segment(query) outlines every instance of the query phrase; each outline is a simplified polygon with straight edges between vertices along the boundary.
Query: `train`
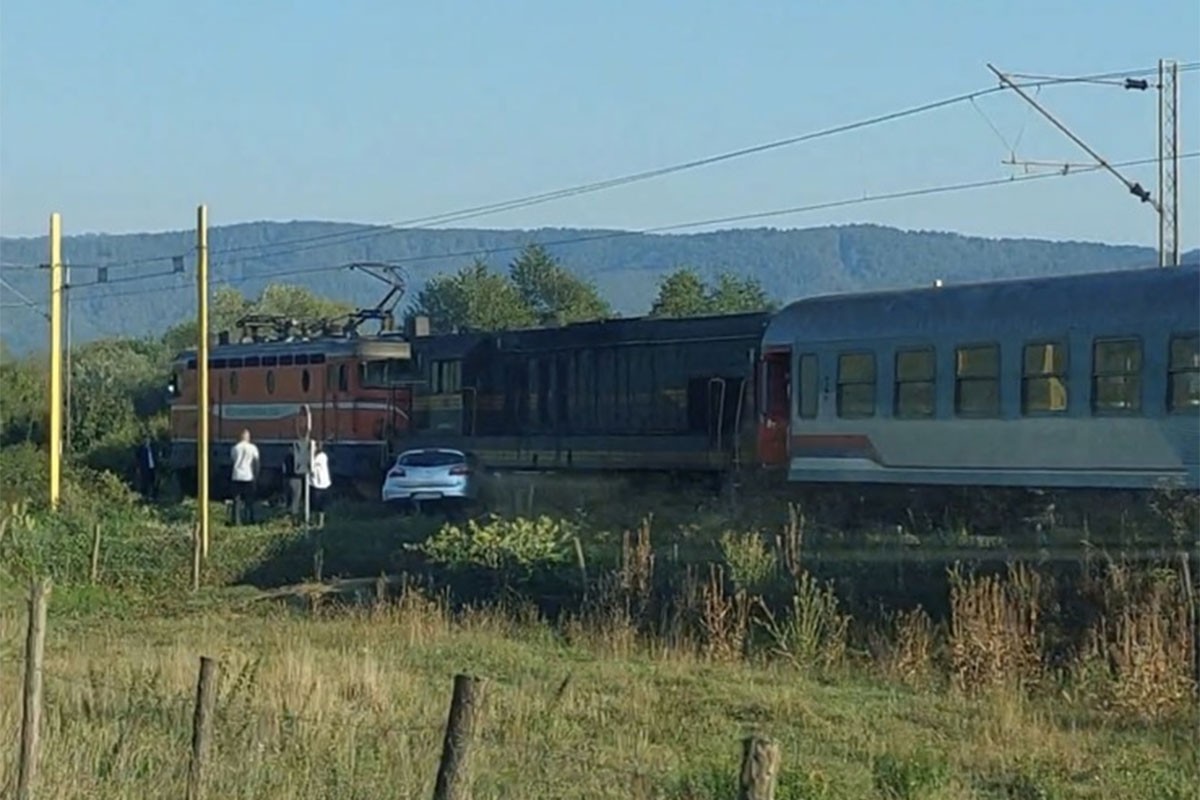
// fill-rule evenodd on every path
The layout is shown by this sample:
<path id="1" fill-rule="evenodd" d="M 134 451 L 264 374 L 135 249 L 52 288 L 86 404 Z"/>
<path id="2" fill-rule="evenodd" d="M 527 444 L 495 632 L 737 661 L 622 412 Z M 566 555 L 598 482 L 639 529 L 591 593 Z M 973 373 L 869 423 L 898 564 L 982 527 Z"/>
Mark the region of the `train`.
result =
<path id="1" fill-rule="evenodd" d="M 294 441 L 307 433 L 325 443 L 336 483 L 376 488 L 398 451 L 423 445 L 469 450 L 487 469 L 773 476 L 787 484 L 1138 490 L 1170 487 L 1200 490 L 1200 269 L 1184 266 L 837 294 L 798 299 L 776 311 L 679 318 L 620 318 L 520 330 L 431 333 L 427 318 L 413 317 L 403 331 L 298 333 L 291 325 L 244 329 L 235 341 L 227 334 L 209 349 L 211 458 L 216 483 L 228 472 L 230 447 L 244 428 L 252 433 L 267 473 L 277 473 Z M 198 397 L 195 349 L 176 358 L 170 384 L 171 460 L 185 475 L 195 470 Z"/>

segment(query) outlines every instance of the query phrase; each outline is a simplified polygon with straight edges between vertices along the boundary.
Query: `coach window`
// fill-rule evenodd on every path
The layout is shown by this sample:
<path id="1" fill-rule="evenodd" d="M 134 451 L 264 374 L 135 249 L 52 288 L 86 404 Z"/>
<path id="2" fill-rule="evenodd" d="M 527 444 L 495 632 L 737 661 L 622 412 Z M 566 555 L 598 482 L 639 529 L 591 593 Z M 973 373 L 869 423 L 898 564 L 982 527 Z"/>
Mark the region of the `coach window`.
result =
<path id="1" fill-rule="evenodd" d="M 976 417 L 998 416 L 1000 408 L 999 383 L 1000 362 L 998 345 L 991 344 L 959 347 L 956 351 L 956 370 L 955 407 L 957 415 Z"/>
<path id="2" fill-rule="evenodd" d="M 896 352 L 896 364 L 894 400 L 894 415 L 899 418 L 924 418 L 933 417 L 935 410 L 935 357 L 933 348 L 922 348 Z"/>
<path id="3" fill-rule="evenodd" d="M 266 390 L 268 394 L 272 394 L 275 392 L 276 384 L 274 370 L 267 370 L 265 378 Z"/>
<path id="4" fill-rule="evenodd" d="M 1170 346 L 1168 388 L 1168 409 L 1173 412 L 1189 411 L 1200 407 L 1200 334 L 1171 337 Z"/>
<path id="5" fill-rule="evenodd" d="M 306 393 L 310 391 L 311 383 L 311 377 L 308 369 L 303 369 L 301 375 L 301 385 L 302 391 Z"/>
<path id="6" fill-rule="evenodd" d="M 1092 408 L 1096 412 L 1135 412 L 1141 409 L 1141 386 L 1142 352 L 1140 340 L 1133 338 L 1117 339 L 1097 339 L 1093 344 Z"/>
<path id="7" fill-rule="evenodd" d="M 1022 414 L 1065 412 L 1068 407 L 1067 372 L 1067 349 L 1063 342 L 1045 342 L 1025 345 L 1023 357 L 1022 390 Z"/>
<path id="8" fill-rule="evenodd" d="M 875 358 L 873 353 L 844 353 L 839 355 L 837 379 L 838 383 L 837 406 L 838 416 L 847 418 L 868 417 L 875 415 L 876 393 L 876 375 Z"/>
<path id="9" fill-rule="evenodd" d="M 231 371 L 229 374 L 229 378 L 228 383 L 231 396 L 238 393 L 238 371 Z"/>
<path id="10" fill-rule="evenodd" d="M 801 354 L 798 363 L 799 372 L 797 384 L 799 388 L 798 407 L 798 417 L 811 419 L 817 417 L 819 394 L 819 376 L 818 359 L 815 354 Z"/>

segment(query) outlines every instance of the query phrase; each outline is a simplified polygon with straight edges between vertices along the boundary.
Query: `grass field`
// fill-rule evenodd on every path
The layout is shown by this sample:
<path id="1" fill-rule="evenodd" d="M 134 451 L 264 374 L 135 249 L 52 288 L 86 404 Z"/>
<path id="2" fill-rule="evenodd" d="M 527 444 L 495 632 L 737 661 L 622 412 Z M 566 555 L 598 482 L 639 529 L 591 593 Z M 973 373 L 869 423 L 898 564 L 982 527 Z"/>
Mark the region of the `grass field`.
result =
<path id="1" fill-rule="evenodd" d="M 473 768 L 477 797 L 731 798 L 742 735 L 757 731 L 778 738 L 785 752 L 780 798 L 947 797 L 1027 797 L 1190 798 L 1198 774 L 1190 718 L 1133 723 L 1068 696 L 1032 698 L 1010 687 L 973 695 L 938 687 L 908 688 L 867 670 L 804 671 L 780 661 L 722 663 L 598 630 L 562 631 L 495 612 L 477 612 L 456 620 L 414 595 L 380 611 L 346 611 L 310 619 L 288 611 L 210 612 L 170 620 L 146 618 L 92 624 L 85 619 L 53 619 L 47 645 L 45 728 L 41 796 L 60 798 L 138 798 L 181 793 L 185 774 L 198 655 L 218 656 L 223 668 L 210 796 L 223 798 L 428 797 L 432 787 L 453 674 L 464 671 L 487 679 L 487 705 Z M 0 692 L 15 702 L 19 691 L 18 653 L 24 620 L 10 608 L 0 622 L 4 661 Z M 13 779 L 20 705 L 6 700 L 0 713 L 0 786 Z"/>
<path id="2" fill-rule="evenodd" d="M 134 798 L 183 795 L 199 656 L 216 657 L 221 668 L 210 798 L 430 797 L 455 673 L 468 673 L 486 680 L 484 717 L 471 764 L 475 797 L 727 799 L 735 796 L 741 737 L 755 732 L 777 738 L 784 751 L 778 798 L 1192 798 L 1200 776 L 1197 700 L 1190 670 L 1195 638 L 1177 562 L 1134 564 L 1094 559 L 1065 572 L 1046 561 L 974 573 L 968 564 L 948 576 L 938 547 L 969 543 L 969 532 L 910 534 L 909 555 L 931 548 L 932 568 L 889 568 L 880 542 L 861 542 L 883 565 L 851 563 L 827 585 L 807 571 L 840 542 L 815 520 L 782 524 L 776 510 L 748 508 L 736 518 L 686 500 L 656 503 L 650 525 L 626 495 L 590 495 L 579 489 L 557 507 L 541 505 L 521 488 L 510 496 L 509 522 L 434 536 L 437 549 L 412 550 L 440 530 L 441 522 L 340 509 L 327 530 L 304 539 L 282 522 L 236 530 L 217 523 L 201 592 L 188 593 L 190 510 L 122 511 L 106 518 L 97 586 L 89 582 L 91 510 L 56 521 L 10 512 L 0 551 L 0 795 L 15 782 L 26 578 L 49 573 L 54 579 L 46 659 L 40 798 Z M 411 569 L 434 588 L 394 590 L 386 602 L 365 607 L 329 598 L 318 606 L 265 598 L 262 589 L 325 575 L 374 575 Z M 910 602 L 870 612 L 885 588 Z M 546 592 L 570 601 L 547 612 Z M 513 515 L 556 514 L 544 524 Z M 570 542 L 579 541 L 585 583 Z"/>

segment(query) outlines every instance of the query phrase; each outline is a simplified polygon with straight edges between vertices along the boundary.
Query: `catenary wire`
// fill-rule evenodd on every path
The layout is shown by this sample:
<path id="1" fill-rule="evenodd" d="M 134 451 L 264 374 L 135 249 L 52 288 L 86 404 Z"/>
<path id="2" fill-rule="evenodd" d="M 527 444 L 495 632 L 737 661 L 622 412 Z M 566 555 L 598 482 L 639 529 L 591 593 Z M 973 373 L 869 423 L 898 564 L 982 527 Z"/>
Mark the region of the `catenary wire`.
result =
<path id="1" fill-rule="evenodd" d="M 500 202 L 471 207 L 457 211 L 335 232 L 265 245 L 249 245 L 209 252 L 214 255 L 285 246 L 291 248 L 261 253 L 260 258 L 270 258 L 359 241 L 396 232 L 403 228 L 444 224 L 527 207 L 625 185 L 788 146 L 841 134 L 966 102 L 972 102 L 981 97 L 1008 91 L 1008 87 L 996 86 L 957 95 L 860 120 L 693 160 L 610 179 Z M 1037 88 L 1042 86 L 1093 79 L 1097 80 L 1153 74 L 1157 68 L 1105 73 L 1074 78 L 1047 77 L 1022 86 Z M 225 264 L 256 260 L 251 258 L 241 258 L 221 262 Z"/>

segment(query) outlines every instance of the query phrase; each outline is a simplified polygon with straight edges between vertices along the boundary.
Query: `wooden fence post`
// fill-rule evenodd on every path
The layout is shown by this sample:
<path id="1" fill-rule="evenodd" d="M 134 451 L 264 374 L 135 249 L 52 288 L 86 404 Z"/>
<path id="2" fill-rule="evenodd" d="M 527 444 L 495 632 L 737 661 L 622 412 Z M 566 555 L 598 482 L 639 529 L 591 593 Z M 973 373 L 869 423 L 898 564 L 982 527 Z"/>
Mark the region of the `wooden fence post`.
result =
<path id="1" fill-rule="evenodd" d="M 93 535 L 90 568 L 90 582 L 94 584 L 98 583 L 101 547 L 101 526 L 98 522 L 93 525 Z"/>
<path id="2" fill-rule="evenodd" d="M 750 736 L 743 741 L 743 754 L 740 778 L 740 787 L 739 796 L 740 800 L 774 800 L 776 784 L 780 768 L 781 754 L 779 744 L 759 736 Z"/>
<path id="3" fill-rule="evenodd" d="M 22 724 L 18 771 L 17 800 L 31 800 L 38 762 L 38 751 L 42 702 L 42 677 L 47 607 L 47 602 L 50 590 L 50 581 L 44 578 L 33 581 L 30 588 L 29 609 L 24 671 Z"/>
<path id="4" fill-rule="evenodd" d="M 442 753 L 433 796 L 435 800 L 469 800 L 470 782 L 468 757 L 470 742 L 474 736 L 482 699 L 482 682 L 460 673 L 454 679 L 452 700 L 445 735 Z"/>
<path id="5" fill-rule="evenodd" d="M 187 800 L 200 800 L 203 795 L 203 775 L 210 746 L 212 719 L 216 697 L 218 666 L 216 661 L 208 657 L 201 657 L 193 724 L 192 748 L 187 787 Z"/>

